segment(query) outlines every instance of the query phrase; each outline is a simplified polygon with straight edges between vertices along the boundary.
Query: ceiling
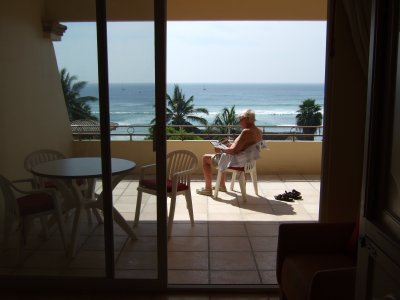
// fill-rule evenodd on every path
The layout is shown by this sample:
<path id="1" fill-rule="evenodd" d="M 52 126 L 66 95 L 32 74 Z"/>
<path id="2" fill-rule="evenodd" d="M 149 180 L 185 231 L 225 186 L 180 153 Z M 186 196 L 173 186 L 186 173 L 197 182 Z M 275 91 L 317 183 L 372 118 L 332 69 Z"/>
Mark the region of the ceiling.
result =
<path id="1" fill-rule="evenodd" d="M 251 20 L 326 20 L 327 8 L 327 0 L 167 0 L 167 19 L 172 21 L 187 20 L 199 21 L 200 20 Z M 80 21 L 95 21 L 95 0 L 44 0 L 44 15 L 47 20 L 63 22 Z M 108 18 L 112 21 L 144 21 L 153 19 L 153 1 L 145 0 L 108 0 L 107 4 L 108 8 Z"/>

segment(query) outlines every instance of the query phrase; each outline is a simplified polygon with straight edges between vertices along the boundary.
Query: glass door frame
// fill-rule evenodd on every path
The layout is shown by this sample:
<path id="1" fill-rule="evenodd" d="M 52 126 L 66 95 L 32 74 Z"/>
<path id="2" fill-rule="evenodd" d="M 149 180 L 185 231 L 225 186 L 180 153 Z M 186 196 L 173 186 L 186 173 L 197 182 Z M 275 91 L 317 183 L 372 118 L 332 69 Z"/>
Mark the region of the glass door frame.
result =
<path id="1" fill-rule="evenodd" d="M 94 277 L 36 276 L 2 277 L 1 282 L 4 292 L 27 291 L 35 291 L 55 293 L 66 291 L 72 292 L 77 291 L 86 291 L 96 293 L 104 291 L 150 291 L 154 292 L 167 290 L 167 217 L 166 184 L 158 186 L 157 203 L 157 279 L 115 278 L 114 253 L 114 237 L 112 207 L 112 201 L 104 201 L 105 264 L 105 277 Z M 155 94 L 156 120 L 153 151 L 156 151 L 157 181 L 166 183 L 166 103 L 165 99 L 166 91 L 166 0 L 154 0 L 154 18 Z M 113 0 L 95 0 L 98 53 L 99 99 L 100 117 L 102 171 L 103 191 L 104 199 L 112 199 L 111 168 L 111 152 L 109 106 L 108 73 L 107 40 L 107 1 Z"/>
<path id="2" fill-rule="evenodd" d="M 117 286 L 132 289 L 165 289 L 167 285 L 167 203 L 166 184 L 157 186 L 157 279 L 115 279 L 113 228 L 112 213 L 112 200 L 104 204 L 105 249 L 106 263 L 106 279 L 111 279 L 111 287 L 118 281 Z M 155 107 L 156 123 L 153 138 L 153 151 L 156 151 L 156 159 L 157 171 L 156 176 L 157 182 L 166 182 L 166 103 L 165 99 L 166 91 L 166 0 L 154 0 L 154 14 L 155 82 Z M 101 132 L 101 150 L 103 173 L 103 191 L 105 198 L 112 199 L 111 168 L 111 148 L 109 124 L 108 62 L 107 47 L 107 0 L 96 0 L 96 18 L 98 53 L 99 83 L 99 97 Z"/>

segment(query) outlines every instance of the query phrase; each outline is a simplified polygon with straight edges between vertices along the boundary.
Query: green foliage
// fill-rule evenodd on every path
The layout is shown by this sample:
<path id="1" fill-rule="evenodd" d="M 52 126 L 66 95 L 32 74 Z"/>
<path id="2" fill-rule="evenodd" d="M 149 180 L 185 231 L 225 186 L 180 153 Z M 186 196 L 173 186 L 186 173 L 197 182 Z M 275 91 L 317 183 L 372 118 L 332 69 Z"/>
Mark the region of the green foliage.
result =
<path id="1" fill-rule="evenodd" d="M 166 110 L 166 117 L 167 125 L 194 125 L 191 127 L 185 127 L 185 132 L 189 132 L 198 133 L 203 132 L 192 123 L 193 121 L 202 125 L 207 125 L 208 123 L 206 119 L 197 114 L 204 114 L 208 115 L 209 111 L 205 108 L 196 108 L 194 104 L 194 98 L 192 95 L 188 100 L 179 87 L 179 85 L 174 85 L 174 91 L 172 97 L 167 93 L 166 96 L 167 105 Z M 151 139 L 153 135 L 152 129 L 150 127 L 149 132 L 149 139 Z M 155 124 L 156 120 L 154 118 L 151 122 L 151 124 Z M 185 139 L 194 139 L 196 138 L 187 136 Z"/>
<path id="2" fill-rule="evenodd" d="M 167 138 L 169 140 L 201 140 L 203 139 L 196 135 L 181 135 L 184 134 L 190 133 L 183 129 L 177 129 L 172 127 L 168 127 L 166 128 Z"/>
<path id="3" fill-rule="evenodd" d="M 217 114 L 214 121 L 214 125 L 220 125 L 224 126 L 231 125 L 239 125 L 239 122 L 240 123 L 235 111 L 235 106 L 232 106 L 230 109 L 226 107 L 224 108 L 223 109 L 221 113 Z M 237 133 L 241 130 L 237 128 L 219 127 L 216 130 L 217 132 L 225 134 L 232 133 Z"/>
<path id="4" fill-rule="evenodd" d="M 316 99 L 308 98 L 303 101 L 299 106 L 299 110 L 297 110 L 298 114 L 296 116 L 296 122 L 298 126 L 320 126 L 322 123 L 322 119 L 321 106 L 315 103 Z M 303 128 L 303 133 L 308 134 L 313 134 L 316 132 L 316 128 Z"/>
<path id="5" fill-rule="evenodd" d="M 170 140 L 201 140 L 203 139 L 196 135 L 181 135 L 189 133 L 189 132 L 183 129 L 179 129 L 167 126 L 166 129 L 167 139 Z M 148 140 L 152 140 L 154 135 L 154 126 L 153 126 L 149 128 L 149 135 L 144 139 Z"/>
<path id="6" fill-rule="evenodd" d="M 77 81 L 78 78 L 75 75 L 71 76 L 64 67 L 60 72 L 60 77 L 66 105 L 70 121 L 84 119 L 97 120 L 97 118 L 92 114 L 91 109 L 87 102 L 99 100 L 95 97 L 91 96 L 87 96 L 81 97 L 80 94 L 81 90 L 86 86 L 87 82 L 85 81 Z"/>

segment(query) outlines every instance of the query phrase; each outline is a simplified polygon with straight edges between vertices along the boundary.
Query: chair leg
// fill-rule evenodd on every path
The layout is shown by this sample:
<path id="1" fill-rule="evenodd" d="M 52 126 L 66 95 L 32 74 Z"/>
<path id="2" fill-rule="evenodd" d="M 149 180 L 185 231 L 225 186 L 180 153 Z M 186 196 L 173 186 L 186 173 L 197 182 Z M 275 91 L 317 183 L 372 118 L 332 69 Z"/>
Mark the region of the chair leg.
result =
<path id="1" fill-rule="evenodd" d="M 218 196 L 219 189 L 221 180 L 222 172 L 218 170 L 218 172 L 216 182 L 214 193 L 214 198 L 217 198 Z"/>
<path id="2" fill-rule="evenodd" d="M 41 216 L 40 218 L 41 226 L 42 224 L 43 235 L 46 240 L 49 239 L 49 232 L 47 223 L 48 221 L 47 216 Z"/>
<path id="3" fill-rule="evenodd" d="M 94 222 L 92 220 L 91 210 L 90 208 L 87 208 L 85 209 L 88 221 L 88 225 L 89 223 L 90 225 Z"/>
<path id="4" fill-rule="evenodd" d="M 23 262 L 23 254 L 26 242 L 26 227 L 25 220 L 22 219 L 21 222 L 20 228 L 18 231 L 19 236 L 18 238 L 16 252 L 16 258 L 15 262 L 17 265 L 21 265 Z"/>
<path id="5" fill-rule="evenodd" d="M 168 218 L 167 231 L 167 236 L 169 237 L 171 236 L 173 220 L 174 219 L 174 215 L 176 203 L 176 195 L 171 195 L 171 200 L 169 214 Z"/>
<path id="6" fill-rule="evenodd" d="M 69 255 L 70 257 L 74 257 L 76 253 L 76 250 L 79 236 L 79 228 L 80 220 L 82 216 L 82 210 L 85 208 L 82 206 L 80 206 L 76 208 L 76 209 L 73 222 L 72 232 L 70 244 Z"/>
<path id="7" fill-rule="evenodd" d="M 187 191 L 186 189 L 185 196 L 186 201 L 188 212 L 189 210 L 190 221 L 191 219 L 191 225 L 194 226 L 194 220 L 193 207 L 192 203 L 191 192 L 189 188 Z"/>
<path id="8" fill-rule="evenodd" d="M 242 195 L 243 201 L 247 201 L 246 188 L 246 183 L 245 174 L 244 172 L 240 172 L 239 178 L 239 182 Z"/>
<path id="9" fill-rule="evenodd" d="M 235 182 L 236 180 L 236 173 L 238 172 L 234 171 L 232 172 L 231 181 L 230 190 L 233 191 Z"/>
<path id="10" fill-rule="evenodd" d="M 104 221 L 97 208 L 92 208 L 92 211 L 94 215 L 95 216 L 98 223 L 101 224 L 104 222 Z"/>
<path id="11" fill-rule="evenodd" d="M 136 207 L 135 216 L 133 227 L 136 227 L 138 225 L 140 214 L 142 198 L 142 194 L 143 192 L 139 190 L 138 192 L 137 199 Z"/>
<path id="12" fill-rule="evenodd" d="M 65 249 L 68 256 L 68 251 L 65 230 L 65 226 L 64 224 L 62 215 L 60 210 L 58 209 L 56 209 L 55 213 L 61 237 L 64 249 Z"/>
<path id="13" fill-rule="evenodd" d="M 256 196 L 257 194 L 258 196 L 258 187 L 257 174 L 256 170 L 254 170 L 250 173 L 254 188 Z"/>
<path id="14" fill-rule="evenodd" d="M 14 223 L 13 225 L 13 220 L 10 218 L 5 217 L 4 222 L 4 226 L 2 246 L 5 248 L 7 246 L 9 238 L 10 238 L 12 230 Z"/>

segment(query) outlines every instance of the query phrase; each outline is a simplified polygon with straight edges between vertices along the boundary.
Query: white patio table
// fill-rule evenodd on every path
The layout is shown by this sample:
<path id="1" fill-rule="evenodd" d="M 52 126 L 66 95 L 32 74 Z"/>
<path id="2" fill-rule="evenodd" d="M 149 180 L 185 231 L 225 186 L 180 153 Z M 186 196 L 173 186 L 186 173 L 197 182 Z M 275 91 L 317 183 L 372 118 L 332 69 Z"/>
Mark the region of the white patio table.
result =
<path id="1" fill-rule="evenodd" d="M 76 209 L 74 216 L 73 226 L 69 252 L 72 257 L 76 254 L 78 236 L 78 232 L 81 216 L 84 209 L 92 209 L 98 221 L 102 223 L 102 219 L 97 210 L 103 210 L 103 193 L 96 197 L 94 192 L 95 184 L 95 179 L 102 176 L 101 157 L 80 157 L 78 158 L 69 158 L 45 162 L 32 168 L 32 173 L 36 175 L 52 179 L 65 200 L 64 210 L 68 211 L 74 208 Z M 112 158 L 111 162 L 113 179 L 112 186 L 113 189 L 120 181 L 136 167 L 135 162 L 126 159 Z M 137 239 L 136 235 L 124 218 L 114 207 L 113 209 L 113 216 L 116 223 L 133 239 Z M 88 179 L 88 190 L 84 195 L 79 186 L 79 179 Z"/>

